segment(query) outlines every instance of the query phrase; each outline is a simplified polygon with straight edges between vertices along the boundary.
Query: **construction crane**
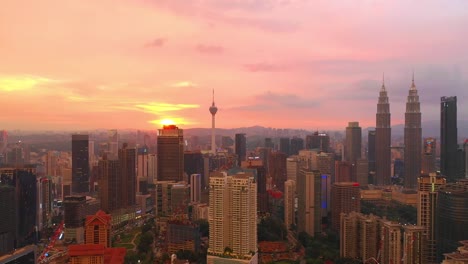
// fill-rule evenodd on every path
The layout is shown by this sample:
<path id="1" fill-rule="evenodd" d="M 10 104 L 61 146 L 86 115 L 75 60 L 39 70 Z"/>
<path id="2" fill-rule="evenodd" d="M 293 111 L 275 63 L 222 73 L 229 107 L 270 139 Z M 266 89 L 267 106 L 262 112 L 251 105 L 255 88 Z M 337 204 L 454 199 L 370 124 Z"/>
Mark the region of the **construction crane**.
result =
<path id="1" fill-rule="evenodd" d="M 41 264 L 47 262 L 47 254 L 51 251 L 52 251 L 55 245 L 55 243 L 60 237 L 62 233 L 64 225 L 64 221 L 62 221 L 58 226 L 50 239 L 50 241 L 46 248 L 45 248 L 39 257 L 37 263 Z"/>

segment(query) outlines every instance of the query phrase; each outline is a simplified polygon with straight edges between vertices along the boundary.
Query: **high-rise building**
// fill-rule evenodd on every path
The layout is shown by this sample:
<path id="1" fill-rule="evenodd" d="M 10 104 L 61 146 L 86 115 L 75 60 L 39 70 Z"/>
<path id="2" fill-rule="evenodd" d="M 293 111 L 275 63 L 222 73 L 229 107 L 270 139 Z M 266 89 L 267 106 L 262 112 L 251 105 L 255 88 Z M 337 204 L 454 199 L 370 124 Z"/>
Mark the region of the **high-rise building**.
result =
<path id="1" fill-rule="evenodd" d="M 215 154 L 216 152 L 216 146 L 215 137 L 216 139 L 215 130 L 215 116 L 218 110 L 218 109 L 215 104 L 214 97 L 214 90 L 213 88 L 213 93 L 212 104 L 209 109 L 210 113 L 212 115 L 212 119 L 211 138 L 211 153 Z"/>
<path id="2" fill-rule="evenodd" d="M 295 225 L 296 221 L 295 209 L 296 191 L 296 182 L 293 180 L 288 180 L 285 182 L 284 201 L 284 221 L 285 225 L 288 230 L 290 229 L 292 225 Z"/>
<path id="3" fill-rule="evenodd" d="M 297 176 L 299 172 L 300 167 L 299 165 L 299 161 L 296 155 L 295 157 L 293 157 L 287 158 L 286 163 L 287 179 L 296 181 L 297 180 Z"/>
<path id="4" fill-rule="evenodd" d="M 253 170 L 252 172 L 254 175 L 257 188 L 257 210 L 260 212 L 268 212 L 268 204 L 267 181 L 267 170 L 265 166 L 265 162 L 262 160 L 256 160 L 248 159 L 247 161 L 243 161 L 241 165 L 244 171 Z"/>
<path id="5" fill-rule="evenodd" d="M 332 185 L 331 192 L 331 207 L 332 229 L 339 232 L 340 224 L 340 213 L 360 212 L 360 197 L 359 184 L 355 182 L 336 182 Z"/>
<path id="6" fill-rule="evenodd" d="M 355 164 L 356 160 L 361 158 L 362 135 L 362 130 L 360 126 L 359 127 L 359 122 L 349 122 L 347 127 L 346 128 L 346 135 L 345 156 L 345 160 L 353 164 Z"/>
<path id="7" fill-rule="evenodd" d="M 191 203 L 196 203 L 201 201 L 201 182 L 202 184 L 201 178 L 201 174 L 191 174 L 190 179 L 190 192 L 191 200 L 190 198 Z"/>
<path id="8" fill-rule="evenodd" d="M 335 158 L 333 153 L 329 153 L 321 152 L 316 154 L 316 165 L 317 163 L 316 169 L 320 171 L 322 175 L 325 174 L 331 176 L 333 176 L 335 172 Z"/>
<path id="9" fill-rule="evenodd" d="M 148 157 L 148 183 L 153 184 L 157 181 L 157 155 L 155 154 L 149 154 Z"/>
<path id="10" fill-rule="evenodd" d="M 441 103 L 440 148 L 440 164 L 441 174 L 446 176 L 448 182 L 454 182 L 458 179 L 460 179 L 459 175 L 457 175 L 457 152 L 458 146 L 457 139 L 458 141 L 457 120 L 457 99 L 456 95 L 451 97 L 441 97 Z"/>
<path id="11" fill-rule="evenodd" d="M 367 159 L 357 159 L 354 168 L 355 172 L 352 173 L 356 176 L 356 181 L 362 186 L 366 186 L 368 185 L 369 169 L 369 163 Z"/>
<path id="12" fill-rule="evenodd" d="M 424 138 L 423 141 L 423 145 L 422 164 L 422 168 L 421 173 L 426 174 L 436 172 L 436 168 L 435 164 L 436 160 L 436 139 L 434 138 Z"/>
<path id="13" fill-rule="evenodd" d="M 155 214 L 162 216 L 183 216 L 188 213 L 188 208 L 190 201 L 190 186 L 182 182 L 179 183 L 167 181 L 156 182 L 155 188 L 152 192 L 152 196 L 155 202 Z"/>
<path id="14" fill-rule="evenodd" d="M 158 174 L 157 172 L 158 181 L 184 181 L 184 151 L 183 130 L 174 125 L 169 125 L 167 126 L 163 126 L 163 129 L 159 129 L 157 144 L 157 156 L 158 160 L 157 162 L 157 166 Z"/>
<path id="15" fill-rule="evenodd" d="M 17 216 L 16 220 L 17 230 L 17 247 L 37 242 L 36 229 L 38 222 L 37 220 L 38 216 L 38 185 L 37 176 L 34 170 L 14 169 L 11 176 L 2 175 L 2 182 L 14 187 L 15 189 Z"/>
<path id="16" fill-rule="evenodd" d="M 201 246 L 200 230 L 199 225 L 195 224 L 190 221 L 171 220 L 167 222 L 166 236 L 167 250 L 168 254 L 176 254 L 180 250 L 184 250 L 191 251 L 197 254 L 199 253 Z"/>
<path id="17" fill-rule="evenodd" d="M 88 193 L 90 188 L 89 184 L 90 180 L 89 169 L 89 135 L 82 135 L 76 134 L 72 136 L 72 193 L 79 194 L 83 194 Z"/>
<path id="18" fill-rule="evenodd" d="M 465 178 L 468 179 L 468 139 L 466 139 L 463 146 L 464 147 L 465 161 Z"/>
<path id="19" fill-rule="evenodd" d="M 39 195 L 38 199 L 39 205 L 38 207 L 40 216 L 38 220 L 39 220 L 38 226 L 40 231 L 45 227 L 49 226 L 51 224 L 54 198 L 53 193 L 53 186 L 52 177 L 48 177 L 43 177 L 39 179 Z"/>
<path id="20" fill-rule="evenodd" d="M 125 142 L 122 149 L 119 149 L 118 153 L 120 166 L 120 184 L 122 185 L 121 190 L 123 191 L 119 194 L 122 196 L 122 204 L 123 208 L 134 206 L 136 203 L 136 149 L 134 148 L 129 148 Z M 178 164 L 181 165 L 181 163 Z"/>
<path id="21" fill-rule="evenodd" d="M 148 147 L 145 146 L 137 148 L 137 155 L 136 159 L 137 165 L 136 164 L 137 173 L 136 175 L 137 179 L 137 183 L 136 187 L 137 189 L 137 193 L 141 194 L 143 190 L 140 188 L 142 187 L 140 182 L 144 182 L 147 183 L 149 182 L 148 177 L 148 164 L 149 166 L 148 160 L 149 156 L 149 152 Z"/>
<path id="22" fill-rule="evenodd" d="M 286 137 L 282 137 L 284 138 L 280 138 L 279 144 L 279 148 L 280 152 L 284 153 L 288 156 L 291 155 L 290 152 L 290 138 Z"/>
<path id="23" fill-rule="evenodd" d="M 290 151 L 291 155 L 298 155 L 300 150 L 303 150 L 304 148 L 304 140 L 301 138 L 297 137 L 293 137 L 290 142 Z"/>
<path id="24" fill-rule="evenodd" d="M 353 181 L 353 166 L 350 162 L 344 161 L 335 161 L 335 177 L 334 182 L 349 182 Z"/>
<path id="25" fill-rule="evenodd" d="M 268 171 L 271 178 L 272 178 L 272 182 L 276 187 L 276 188 L 282 192 L 284 192 L 284 184 L 287 179 L 287 174 L 286 161 L 287 157 L 285 153 L 274 151 L 269 156 L 269 167 Z"/>
<path id="26" fill-rule="evenodd" d="M 340 256 L 344 257 L 361 259 L 365 264 L 368 259 L 378 259 L 379 241 L 379 226 L 380 218 L 374 215 L 366 215 L 356 212 L 352 212 L 347 214 L 343 213 L 341 214 L 340 227 Z"/>
<path id="27" fill-rule="evenodd" d="M 235 152 L 237 156 L 238 159 L 237 162 L 240 167 L 241 162 L 246 160 L 246 151 L 247 153 L 246 139 L 245 134 L 241 133 L 237 134 L 235 134 Z"/>
<path id="28" fill-rule="evenodd" d="M 322 231 L 321 223 L 322 219 L 321 211 L 321 175 L 319 171 L 302 169 L 299 173 L 297 180 L 297 184 L 298 212 L 298 231 L 301 232 L 303 231 L 312 236 Z"/>
<path id="29" fill-rule="evenodd" d="M 305 148 L 308 149 L 317 149 L 324 152 L 329 152 L 330 150 L 330 138 L 328 134 L 324 133 L 320 133 L 317 131 L 311 135 L 307 135 L 306 138 Z"/>
<path id="30" fill-rule="evenodd" d="M 251 254 L 248 253 L 257 251 L 257 196 L 256 192 L 257 188 L 252 174 L 240 173 L 232 176 L 228 176 L 224 173 L 210 177 L 210 190 L 209 217 L 210 237 L 208 254 L 223 254 L 226 247 L 232 248 L 232 254 L 243 257 Z"/>
<path id="31" fill-rule="evenodd" d="M 401 263 L 402 255 L 401 225 L 397 223 L 386 220 L 381 220 L 381 233 L 380 237 L 381 241 L 381 256 L 380 263 Z"/>
<path id="32" fill-rule="evenodd" d="M 462 180 L 456 183 L 452 183 L 439 187 L 437 200 L 436 219 L 436 235 L 438 264 L 442 259 L 443 253 L 452 252 L 456 250 L 458 246 L 458 242 L 468 238 L 468 214 L 468 180 Z"/>
<path id="33" fill-rule="evenodd" d="M 264 147 L 267 148 L 274 149 L 274 143 L 272 139 L 273 138 L 265 138 L 265 142 Z"/>
<path id="34" fill-rule="evenodd" d="M 98 164 L 99 184 L 99 197 L 101 201 L 101 209 L 109 213 L 114 211 L 114 210 L 122 208 L 122 197 L 121 193 L 122 184 L 120 181 L 120 165 L 119 160 L 111 160 L 107 159 L 107 156 L 104 156 L 102 160 L 100 160 Z"/>
<path id="35" fill-rule="evenodd" d="M 425 252 L 427 240 L 427 236 L 425 232 L 425 227 L 422 226 L 407 225 L 403 226 L 404 231 L 403 238 L 403 263 L 427 264 L 424 254 Z"/>
<path id="36" fill-rule="evenodd" d="M 196 174 L 200 174 L 203 179 L 204 173 L 204 163 L 203 154 L 199 151 L 193 152 L 195 151 L 185 151 L 184 154 L 184 172 L 188 175 Z M 203 188 L 204 186 L 204 181 L 202 180 Z M 188 182 L 191 183 L 190 179 L 188 179 Z M 211 157 L 215 157 L 217 156 L 213 156 Z"/>
<path id="37" fill-rule="evenodd" d="M 86 216 L 89 215 L 93 215 L 100 210 L 100 201 L 91 197 L 87 196 L 66 196 L 63 202 L 64 214 L 64 223 L 65 227 L 64 234 L 64 239 L 67 241 L 75 240 L 78 243 L 84 243 L 85 239 L 84 231 Z"/>
<path id="38" fill-rule="evenodd" d="M 410 189 L 417 189 L 417 180 L 421 172 L 421 162 L 422 140 L 421 115 L 419 97 L 414 81 L 414 75 L 407 99 L 405 117 L 404 140 L 404 162 L 405 166 L 404 183 L 405 188 Z"/>
<path id="39" fill-rule="evenodd" d="M 391 183 L 391 119 L 389 99 L 387 93 L 384 82 L 383 81 L 378 100 L 376 119 L 375 142 L 375 153 L 376 161 L 375 165 L 376 171 L 374 180 L 374 184 L 379 185 L 387 185 Z"/>
<path id="40" fill-rule="evenodd" d="M 119 135 L 117 130 L 116 129 L 112 129 L 108 131 L 108 155 L 111 159 L 115 159 L 118 157 L 119 145 Z"/>
<path id="41" fill-rule="evenodd" d="M 373 179 L 375 174 L 376 168 L 376 131 L 374 130 L 369 130 L 368 133 L 368 139 L 367 154 L 367 158 L 369 166 L 369 175 L 371 176 L 372 182 L 370 183 L 374 184 Z"/>
<path id="42" fill-rule="evenodd" d="M 424 250 L 424 254 L 426 263 L 431 264 L 437 263 L 436 252 L 436 227 L 435 223 L 436 215 L 437 201 L 438 189 L 446 184 L 445 178 L 434 173 L 420 175 L 418 179 L 418 191 L 417 214 L 417 224 L 425 228 L 424 232 L 427 238 L 427 242 Z"/>
<path id="43" fill-rule="evenodd" d="M 17 206 L 14 187 L 0 182 L 0 242 L 0 256 L 13 251 L 16 246 L 17 218 Z"/>
<path id="44" fill-rule="evenodd" d="M 104 211 L 100 210 L 94 215 L 90 215 L 86 216 L 85 225 L 85 244 L 98 244 L 102 245 L 106 247 L 111 247 L 111 225 L 112 223 L 110 214 L 106 214 Z"/>

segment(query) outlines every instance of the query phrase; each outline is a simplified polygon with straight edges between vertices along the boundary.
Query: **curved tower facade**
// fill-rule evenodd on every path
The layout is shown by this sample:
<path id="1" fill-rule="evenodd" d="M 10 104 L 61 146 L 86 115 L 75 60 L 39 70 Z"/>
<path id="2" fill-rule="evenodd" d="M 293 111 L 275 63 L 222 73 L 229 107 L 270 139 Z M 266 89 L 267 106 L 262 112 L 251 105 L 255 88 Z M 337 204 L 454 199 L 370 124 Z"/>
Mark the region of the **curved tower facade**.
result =
<path id="1" fill-rule="evenodd" d="M 468 186 L 468 180 L 462 180 L 456 183 L 451 183 L 440 187 L 438 191 L 437 202 L 437 207 L 435 216 L 436 224 L 437 260 L 439 264 L 443 259 L 443 254 L 454 252 L 459 246 L 459 241 L 464 240 L 468 237 Z"/>
<path id="2" fill-rule="evenodd" d="M 379 185 L 386 185 L 391 183 L 391 123 L 391 119 L 389 100 L 385 86 L 383 81 L 378 100 L 376 119 L 375 144 L 375 164 L 376 172 L 374 182 L 374 184 Z"/>
<path id="3" fill-rule="evenodd" d="M 415 189 L 417 186 L 417 180 L 421 173 L 422 145 L 421 113 L 418 92 L 414 83 L 414 76 L 413 78 L 407 99 L 405 117 L 404 140 L 405 147 L 404 150 L 404 164 L 405 166 L 404 183 L 405 188 L 410 189 Z"/>
<path id="4" fill-rule="evenodd" d="M 211 141 L 211 152 L 214 154 L 216 154 L 215 134 L 215 116 L 218 110 L 219 109 L 215 106 L 214 97 L 214 89 L 213 91 L 213 98 L 211 108 L 210 106 L 209 110 L 212 116 L 212 122 Z"/>

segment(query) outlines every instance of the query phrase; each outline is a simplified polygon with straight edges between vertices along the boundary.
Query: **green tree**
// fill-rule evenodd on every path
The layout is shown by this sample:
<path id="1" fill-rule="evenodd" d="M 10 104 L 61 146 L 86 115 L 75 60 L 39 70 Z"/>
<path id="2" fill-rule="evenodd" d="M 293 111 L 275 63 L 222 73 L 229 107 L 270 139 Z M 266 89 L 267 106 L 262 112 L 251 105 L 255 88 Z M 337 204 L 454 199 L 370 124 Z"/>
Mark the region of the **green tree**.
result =
<path id="1" fill-rule="evenodd" d="M 151 249 L 151 244 L 153 243 L 154 239 L 152 233 L 148 232 L 141 234 L 140 242 L 138 246 L 137 247 L 139 253 L 148 253 Z"/>
<path id="2" fill-rule="evenodd" d="M 133 251 L 128 251 L 126 255 L 124 261 L 125 264 L 136 264 L 140 258 L 138 254 Z"/>

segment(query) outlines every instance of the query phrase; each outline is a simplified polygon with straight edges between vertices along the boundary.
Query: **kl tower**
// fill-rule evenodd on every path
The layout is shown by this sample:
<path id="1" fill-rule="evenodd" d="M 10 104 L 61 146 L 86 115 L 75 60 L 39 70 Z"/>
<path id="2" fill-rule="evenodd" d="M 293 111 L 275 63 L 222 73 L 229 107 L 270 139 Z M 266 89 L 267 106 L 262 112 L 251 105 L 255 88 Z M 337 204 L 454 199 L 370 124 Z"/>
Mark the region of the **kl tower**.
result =
<path id="1" fill-rule="evenodd" d="M 214 154 L 216 154 L 215 134 L 215 116 L 218 110 L 219 109 L 215 106 L 214 97 L 214 88 L 213 90 L 213 99 L 211 107 L 210 106 L 209 110 L 212 116 L 212 120 L 211 139 L 211 152 Z"/>

